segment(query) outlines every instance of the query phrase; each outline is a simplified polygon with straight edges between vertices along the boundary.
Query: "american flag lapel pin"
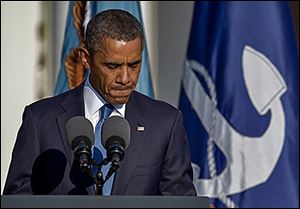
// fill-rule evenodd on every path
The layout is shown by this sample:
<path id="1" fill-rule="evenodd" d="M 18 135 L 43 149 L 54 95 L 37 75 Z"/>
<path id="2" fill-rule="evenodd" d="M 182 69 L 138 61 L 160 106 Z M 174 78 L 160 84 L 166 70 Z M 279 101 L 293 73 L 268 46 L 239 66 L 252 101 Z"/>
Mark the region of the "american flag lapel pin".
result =
<path id="1" fill-rule="evenodd" d="M 137 131 L 141 132 L 145 130 L 144 126 L 140 125 L 138 125 L 137 130 Z"/>

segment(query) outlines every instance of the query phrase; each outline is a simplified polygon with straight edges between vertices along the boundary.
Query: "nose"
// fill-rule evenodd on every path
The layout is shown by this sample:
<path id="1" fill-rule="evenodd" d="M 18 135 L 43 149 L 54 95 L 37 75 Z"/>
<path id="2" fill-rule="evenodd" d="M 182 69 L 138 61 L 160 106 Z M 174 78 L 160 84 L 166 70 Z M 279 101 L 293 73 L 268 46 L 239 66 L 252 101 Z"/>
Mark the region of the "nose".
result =
<path id="1" fill-rule="evenodd" d="M 122 66 L 119 71 L 118 74 L 116 81 L 116 82 L 121 84 L 124 85 L 125 85 L 130 82 L 130 74 L 129 70 L 127 66 Z"/>

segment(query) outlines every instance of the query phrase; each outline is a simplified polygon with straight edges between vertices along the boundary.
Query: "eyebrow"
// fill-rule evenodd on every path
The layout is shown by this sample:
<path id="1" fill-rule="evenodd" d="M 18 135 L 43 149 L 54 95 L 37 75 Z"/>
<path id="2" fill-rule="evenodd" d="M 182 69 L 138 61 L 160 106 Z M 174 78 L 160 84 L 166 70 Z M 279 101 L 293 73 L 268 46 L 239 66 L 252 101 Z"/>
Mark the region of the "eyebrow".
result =
<path id="1" fill-rule="evenodd" d="M 112 62 L 114 61 L 110 61 L 106 62 L 102 62 L 106 65 L 113 65 L 120 66 L 124 63 Z M 141 62 L 141 59 L 140 59 L 138 60 L 137 60 L 133 62 L 128 63 L 128 65 L 133 65 L 137 64 Z"/>
<path id="2" fill-rule="evenodd" d="M 141 62 L 141 59 L 137 60 L 131 63 L 128 63 L 128 65 L 135 65 Z"/>
<path id="3" fill-rule="evenodd" d="M 112 65 L 121 66 L 122 64 L 123 63 L 111 62 L 102 62 L 106 65 Z"/>

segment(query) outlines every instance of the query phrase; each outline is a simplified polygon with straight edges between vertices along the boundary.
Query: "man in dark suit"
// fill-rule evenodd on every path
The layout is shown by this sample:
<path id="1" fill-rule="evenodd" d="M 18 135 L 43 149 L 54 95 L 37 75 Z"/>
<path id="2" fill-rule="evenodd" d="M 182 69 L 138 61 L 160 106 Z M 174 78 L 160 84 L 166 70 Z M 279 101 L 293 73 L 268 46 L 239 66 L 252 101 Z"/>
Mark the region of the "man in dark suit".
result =
<path id="1" fill-rule="evenodd" d="M 139 22 L 130 14 L 121 10 L 108 10 L 98 14 L 92 18 L 87 27 L 86 36 L 86 48 L 80 48 L 80 57 L 85 67 L 90 69 L 87 79 L 80 85 L 74 89 L 57 96 L 38 101 L 26 107 L 23 116 L 23 122 L 19 130 L 5 187 L 4 194 L 95 194 L 94 178 L 80 171 L 78 160 L 74 157 L 74 153 L 68 144 L 65 131 L 65 125 L 69 119 L 75 116 L 85 116 L 95 127 L 100 116 L 100 110 L 107 102 L 115 107 L 111 115 L 116 114 L 126 118 L 131 126 L 131 138 L 129 147 L 125 151 L 125 157 L 120 163 L 120 167 L 111 178 L 111 182 L 105 195 L 196 195 L 192 180 L 193 176 L 189 151 L 181 112 L 165 102 L 154 100 L 140 93 L 134 91 L 141 68 L 144 39 L 143 31 Z"/>

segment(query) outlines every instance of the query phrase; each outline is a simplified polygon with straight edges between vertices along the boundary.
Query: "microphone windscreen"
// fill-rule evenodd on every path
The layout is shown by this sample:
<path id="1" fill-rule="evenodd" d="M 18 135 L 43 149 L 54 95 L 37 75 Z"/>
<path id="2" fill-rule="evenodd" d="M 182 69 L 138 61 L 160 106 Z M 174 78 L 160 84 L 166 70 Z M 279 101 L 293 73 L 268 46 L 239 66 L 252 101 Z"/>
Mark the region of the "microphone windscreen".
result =
<path id="1" fill-rule="evenodd" d="M 76 148 L 80 141 L 84 141 L 88 146 L 92 146 L 92 144 L 94 144 L 95 139 L 94 137 L 93 126 L 91 122 L 89 120 L 82 116 L 77 116 L 73 117 L 67 122 L 65 127 L 67 139 L 69 144 L 73 150 Z"/>
<path id="2" fill-rule="evenodd" d="M 102 145 L 105 147 L 106 144 L 108 139 L 115 138 L 123 139 L 124 145 L 125 145 L 124 148 L 125 149 L 129 146 L 130 142 L 130 126 L 127 120 L 124 118 L 120 116 L 114 115 L 116 116 L 112 116 L 109 118 L 103 123 L 101 135 Z"/>

